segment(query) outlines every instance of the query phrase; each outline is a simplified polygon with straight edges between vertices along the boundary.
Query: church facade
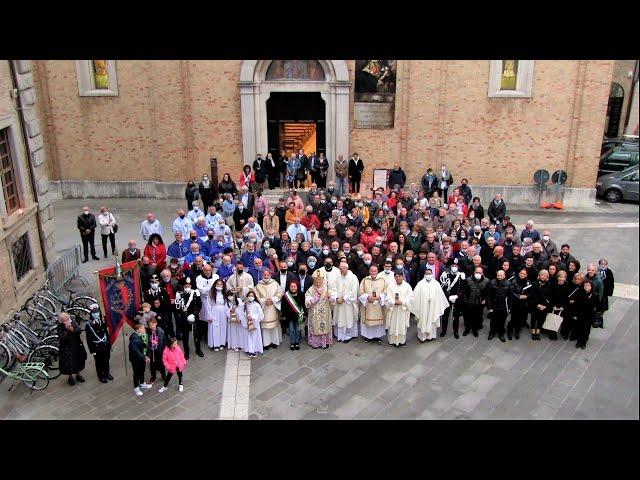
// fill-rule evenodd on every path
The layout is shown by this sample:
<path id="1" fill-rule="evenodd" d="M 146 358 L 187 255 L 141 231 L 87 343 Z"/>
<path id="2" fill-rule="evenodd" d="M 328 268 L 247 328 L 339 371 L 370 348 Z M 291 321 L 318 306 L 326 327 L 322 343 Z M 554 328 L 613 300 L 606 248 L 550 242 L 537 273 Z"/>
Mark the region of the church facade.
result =
<path id="1" fill-rule="evenodd" d="M 437 170 L 445 163 L 458 183 L 463 176 L 485 203 L 496 193 L 502 193 L 510 203 L 536 203 L 533 175 L 537 169 L 567 172 L 564 205 L 579 207 L 593 201 L 614 61 L 448 60 L 217 60 L 207 61 L 53 60 L 33 62 L 35 87 L 41 101 L 38 106 L 43 125 L 50 190 L 60 197 L 136 197 L 167 198 L 182 197 L 187 180 L 197 180 L 210 169 L 210 158 L 217 158 L 219 177 L 228 172 L 236 182 L 243 164 L 252 163 L 257 153 L 278 155 L 304 144 L 328 157 L 330 163 L 341 154 L 347 159 L 356 151 L 365 162 L 364 182 L 371 187 L 376 169 L 390 169 L 396 161 L 405 170 L 409 183 L 418 183 L 429 166 Z"/>

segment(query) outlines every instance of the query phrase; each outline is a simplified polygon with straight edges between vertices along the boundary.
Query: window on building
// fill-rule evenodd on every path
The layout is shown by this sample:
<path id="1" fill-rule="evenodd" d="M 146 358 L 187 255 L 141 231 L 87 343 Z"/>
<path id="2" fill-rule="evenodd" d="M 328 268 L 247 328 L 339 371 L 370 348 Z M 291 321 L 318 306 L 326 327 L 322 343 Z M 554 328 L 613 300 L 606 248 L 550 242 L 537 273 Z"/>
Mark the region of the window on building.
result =
<path id="1" fill-rule="evenodd" d="M 77 77 L 80 96 L 118 96 L 118 88 L 115 64 L 115 60 L 76 60 Z"/>
<path id="2" fill-rule="evenodd" d="M 18 192 L 18 187 L 15 167 L 11 152 L 9 140 L 8 129 L 0 130 L 0 155 L 1 177 L 2 186 L 7 214 L 12 213 L 20 208 L 20 198 Z"/>
<path id="3" fill-rule="evenodd" d="M 20 281 L 28 272 L 32 270 L 33 266 L 31 249 L 28 232 L 26 232 L 14 242 L 11 247 L 17 282 Z"/>
<path id="4" fill-rule="evenodd" d="M 527 98 L 532 96 L 533 73 L 534 61 L 530 60 L 494 60 L 490 62 L 489 88 L 488 97 L 495 97 Z"/>

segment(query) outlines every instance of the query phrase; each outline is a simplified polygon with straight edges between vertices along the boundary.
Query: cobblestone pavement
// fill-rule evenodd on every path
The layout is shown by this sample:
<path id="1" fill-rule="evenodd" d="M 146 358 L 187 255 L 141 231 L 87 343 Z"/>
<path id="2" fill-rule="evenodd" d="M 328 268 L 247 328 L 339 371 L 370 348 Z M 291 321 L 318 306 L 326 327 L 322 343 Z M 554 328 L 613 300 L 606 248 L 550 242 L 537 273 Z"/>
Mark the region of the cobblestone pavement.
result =
<path id="1" fill-rule="evenodd" d="M 445 338 L 424 344 L 417 342 L 414 324 L 409 331 L 408 348 L 402 349 L 355 340 L 346 345 L 337 343 L 327 350 L 312 350 L 303 343 L 301 351 L 290 352 L 286 335 L 282 346 L 252 361 L 248 372 L 245 359 L 227 359 L 238 354 L 205 350 L 205 358 L 192 357 L 185 373 L 185 392 L 179 393 L 174 379 L 169 391 L 158 394 L 159 382 L 141 398 L 133 396 L 131 370 L 125 375 L 122 340 L 115 343 L 111 364 L 115 380 L 105 385 L 96 380 L 92 358 L 84 372 L 87 382 L 70 388 L 62 378 L 57 379 L 44 391 L 31 394 L 21 383 L 9 392 L 10 379 L 0 384 L 0 419 L 206 419 L 231 418 L 229 398 L 236 400 L 233 418 L 272 419 L 639 419 L 638 377 L 638 293 L 611 299 L 604 329 L 593 330 L 586 350 L 576 350 L 572 342 L 543 340 L 534 343 L 524 335 L 517 341 L 486 340 L 488 321 L 479 338 L 468 336 L 455 340 L 449 332 Z M 528 218 L 536 219 L 537 227 L 552 225 L 552 239 L 570 244 L 575 255 L 584 262 L 606 256 L 618 282 L 638 288 L 638 209 L 636 205 L 610 205 L 601 213 L 516 212 L 511 215 L 519 229 Z M 108 200 L 121 228 L 117 246 L 124 249 L 129 238 L 140 239 L 137 230 L 147 210 L 154 210 L 167 228 L 178 202 L 138 200 Z M 83 202 L 67 200 L 56 203 L 58 252 L 77 242 L 75 218 Z M 110 263 L 104 260 L 83 265 L 81 272 L 94 284 L 91 271 Z M 620 228 L 597 228 L 600 222 L 630 224 Z M 248 411 L 246 405 L 246 383 L 250 383 Z M 95 211 L 102 201 L 87 201 Z"/>

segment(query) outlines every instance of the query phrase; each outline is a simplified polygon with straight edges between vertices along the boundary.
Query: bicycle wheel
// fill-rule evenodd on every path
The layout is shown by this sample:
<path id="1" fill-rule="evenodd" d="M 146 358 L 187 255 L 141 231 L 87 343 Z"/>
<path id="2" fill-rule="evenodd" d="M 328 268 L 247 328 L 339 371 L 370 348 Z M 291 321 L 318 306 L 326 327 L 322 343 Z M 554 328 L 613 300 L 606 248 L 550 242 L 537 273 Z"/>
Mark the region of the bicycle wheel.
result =
<path id="1" fill-rule="evenodd" d="M 49 298 L 47 296 L 41 295 L 36 294 L 26 301 L 24 305 L 26 307 L 31 307 L 38 308 L 40 303 L 42 310 L 48 310 L 51 312 L 55 313 L 59 310 L 57 305 Z"/>
<path id="2" fill-rule="evenodd" d="M 50 345 L 59 348 L 59 339 L 58 335 L 51 335 L 44 337 L 42 340 L 42 345 Z"/>
<path id="3" fill-rule="evenodd" d="M 10 365 L 12 359 L 12 355 L 9 349 L 4 343 L 0 343 L 0 367 L 5 370 L 9 370 L 9 363 Z"/>
<path id="4" fill-rule="evenodd" d="M 40 362 L 45 364 L 45 368 L 51 379 L 57 378 L 61 374 L 59 360 L 59 350 L 57 347 L 50 345 L 41 345 L 32 351 L 29 356 L 28 361 L 33 363 Z"/>
<path id="5" fill-rule="evenodd" d="M 90 322 L 90 311 L 83 307 L 75 306 L 64 309 L 66 310 L 64 311 L 70 315 L 75 316 L 77 323 L 86 322 Z"/>
<path id="6" fill-rule="evenodd" d="M 83 295 L 81 296 L 73 297 L 71 301 L 72 304 L 75 308 L 75 306 L 79 306 L 85 308 L 89 310 L 90 305 L 94 304 L 99 304 L 97 300 L 94 298 L 88 295 Z"/>
<path id="7" fill-rule="evenodd" d="M 28 321 L 23 323 L 25 323 L 28 325 L 38 326 L 46 323 L 48 316 L 52 313 L 46 312 L 37 307 L 24 305 L 21 310 L 25 312 L 27 316 Z"/>
<path id="8" fill-rule="evenodd" d="M 50 378 L 44 371 L 34 367 L 25 367 L 24 372 L 25 377 L 22 381 L 26 387 L 32 390 L 42 390 L 48 386 Z"/>

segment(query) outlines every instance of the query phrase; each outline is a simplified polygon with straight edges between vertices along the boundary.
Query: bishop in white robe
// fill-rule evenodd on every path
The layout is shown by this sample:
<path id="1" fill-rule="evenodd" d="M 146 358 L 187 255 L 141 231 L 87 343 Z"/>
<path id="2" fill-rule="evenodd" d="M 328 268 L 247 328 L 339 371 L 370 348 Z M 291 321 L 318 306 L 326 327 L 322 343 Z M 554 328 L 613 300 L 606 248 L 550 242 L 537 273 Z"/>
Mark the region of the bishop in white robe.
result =
<path id="1" fill-rule="evenodd" d="M 410 285 L 404 279 L 404 272 L 402 270 L 394 272 L 394 280 L 387 286 L 386 297 L 386 326 L 389 345 L 402 346 L 406 346 L 406 335 L 410 322 L 411 306 L 414 300 L 414 293 Z"/>

